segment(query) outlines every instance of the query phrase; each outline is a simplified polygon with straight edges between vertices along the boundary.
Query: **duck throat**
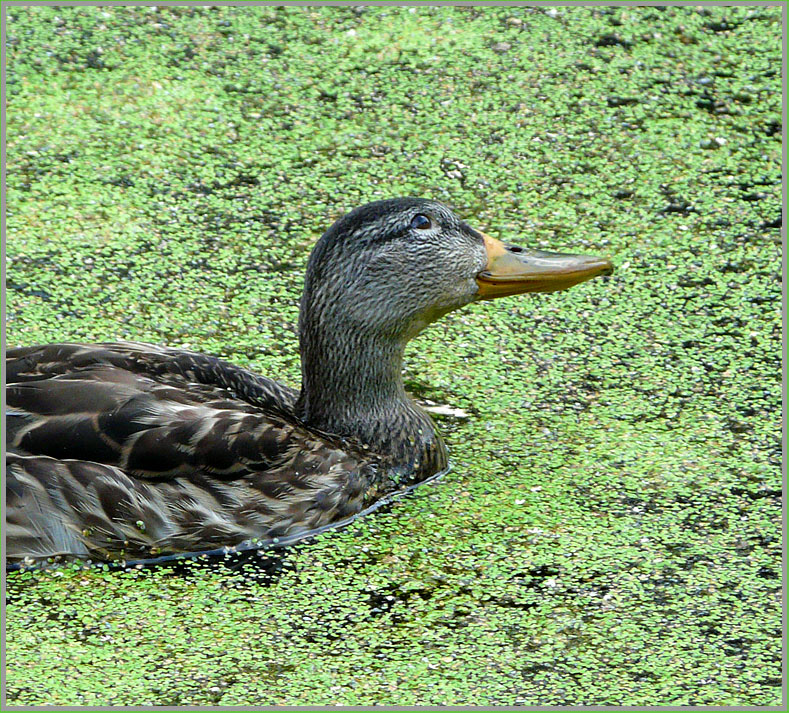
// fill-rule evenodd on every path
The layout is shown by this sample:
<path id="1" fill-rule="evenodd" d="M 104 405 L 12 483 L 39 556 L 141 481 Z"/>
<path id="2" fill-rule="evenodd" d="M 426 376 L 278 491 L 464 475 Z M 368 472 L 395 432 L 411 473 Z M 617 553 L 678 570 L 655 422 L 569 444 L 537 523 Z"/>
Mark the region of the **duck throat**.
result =
<path id="1" fill-rule="evenodd" d="M 296 415 L 309 426 L 322 431 L 358 441 L 362 448 L 382 457 L 403 475 L 402 480 L 420 480 L 446 467 L 447 459 L 445 447 L 430 417 L 406 395 L 401 374 L 405 343 L 379 336 L 342 333 L 335 338 L 302 339 L 302 388 L 295 407 Z"/>

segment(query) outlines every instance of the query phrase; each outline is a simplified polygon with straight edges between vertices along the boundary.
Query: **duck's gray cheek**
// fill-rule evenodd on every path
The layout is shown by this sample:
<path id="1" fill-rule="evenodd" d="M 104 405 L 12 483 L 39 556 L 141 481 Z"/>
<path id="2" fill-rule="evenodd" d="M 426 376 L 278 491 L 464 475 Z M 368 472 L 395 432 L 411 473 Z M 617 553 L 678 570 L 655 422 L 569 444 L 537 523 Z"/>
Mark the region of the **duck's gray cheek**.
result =
<path id="1" fill-rule="evenodd" d="M 459 308 L 475 300 L 478 292 L 478 287 L 474 275 L 457 283 L 450 297 L 450 302 L 454 308 Z"/>

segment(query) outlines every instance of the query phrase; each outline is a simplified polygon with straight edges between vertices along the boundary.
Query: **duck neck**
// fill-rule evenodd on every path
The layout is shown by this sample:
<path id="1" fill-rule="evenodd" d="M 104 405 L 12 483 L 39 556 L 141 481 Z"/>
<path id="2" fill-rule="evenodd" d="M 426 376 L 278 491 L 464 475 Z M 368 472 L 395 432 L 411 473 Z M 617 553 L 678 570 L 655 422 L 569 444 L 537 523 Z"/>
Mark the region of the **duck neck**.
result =
<path id="1" fill-rule="evenodd" d="M 359 441 L 362 447 L 387 458 L 391 464 L 411 473 L 414 478 L 425 477 L 446 467 L 446 452 L 442 441 L 429 416 L 406 395 L 401 374 L 405 342 L 376 335 L 352 333 L 332 330 L 330 334 L 316 335 L 302 332 L 302 388 L 296 406 L 296 413 L 307 425 L 326 432 Z"/>

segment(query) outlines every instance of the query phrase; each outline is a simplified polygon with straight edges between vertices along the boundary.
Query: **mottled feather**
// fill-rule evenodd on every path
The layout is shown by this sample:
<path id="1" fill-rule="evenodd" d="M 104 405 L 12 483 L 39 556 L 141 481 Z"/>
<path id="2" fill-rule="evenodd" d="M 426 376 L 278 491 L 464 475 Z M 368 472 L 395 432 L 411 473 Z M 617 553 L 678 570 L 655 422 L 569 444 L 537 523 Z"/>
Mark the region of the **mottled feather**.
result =
<path id="1" fill-rule="evenodd" d="M 375 498 L 382 469 L 373 454 L 361 454 L 354 444 L 315 431 L 295 421 L 291 409 L 296 394 L 274 382 L 211 357 L 139 344 L 59 345 L 8 350 L 9 370 L 7 431 L 8 437 L 7 537 L 9 556 L 14 560 L 36 559 L 61 554 L 111 558 L 146 558 L 165 552 L 190 552 L 257 539 L 264 543 L 278 537 L 309 531 L 355 514 Z"/>

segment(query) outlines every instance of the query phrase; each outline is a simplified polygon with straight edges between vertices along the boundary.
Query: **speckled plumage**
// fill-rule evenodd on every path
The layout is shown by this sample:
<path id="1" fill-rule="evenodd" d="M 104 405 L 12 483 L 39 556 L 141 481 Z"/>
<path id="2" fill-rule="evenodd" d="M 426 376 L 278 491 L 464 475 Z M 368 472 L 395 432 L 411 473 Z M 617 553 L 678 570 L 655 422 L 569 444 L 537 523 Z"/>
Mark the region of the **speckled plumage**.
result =
<path id="1" fill-rule="evenodd" d="M 355 445 L 310 429 L 292 419 L 294 393 L 269 380 L 203 355 L 136 344 L 66 345 L 11 350 L 7 356 L 14 383 L 8 384 L 7 532 L 9 556 L 21 559 L 67 554 L 98 558 L 146 558 L 165 552 L 209 549 L 257 538 L 265 541 L 301 530 L 309 531 L 352 515 L 374 499 L 384 471 L 375 457 L 361 455 Z"/>

